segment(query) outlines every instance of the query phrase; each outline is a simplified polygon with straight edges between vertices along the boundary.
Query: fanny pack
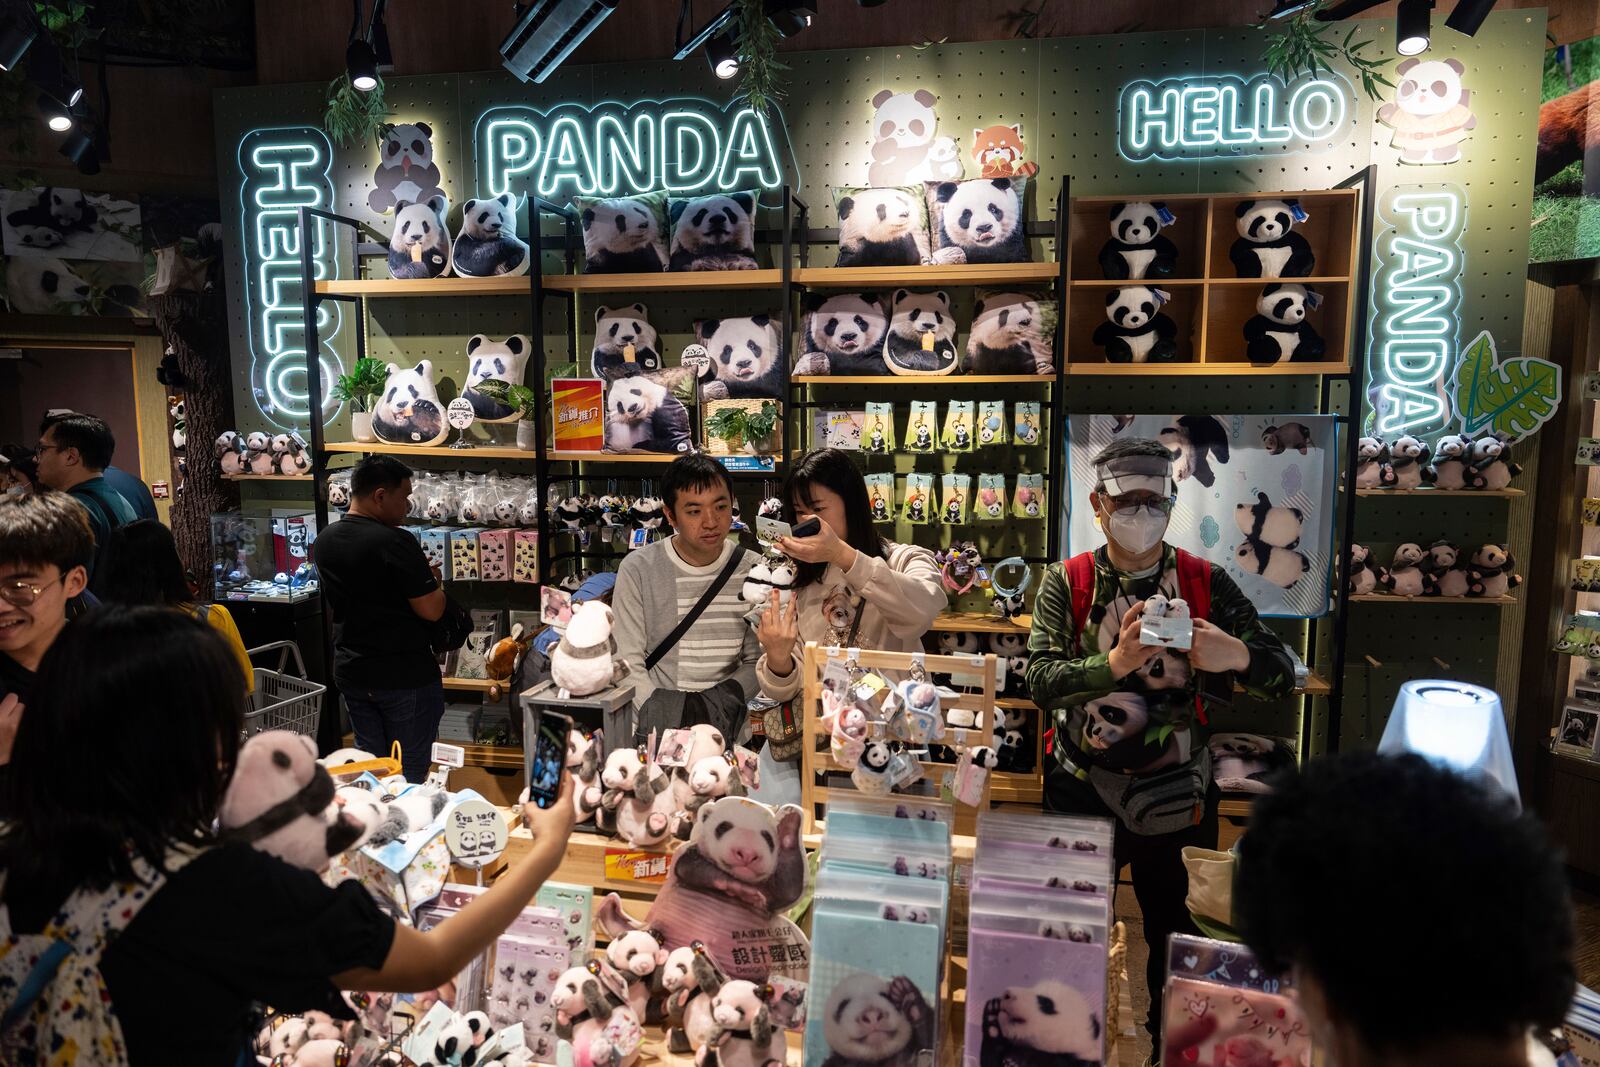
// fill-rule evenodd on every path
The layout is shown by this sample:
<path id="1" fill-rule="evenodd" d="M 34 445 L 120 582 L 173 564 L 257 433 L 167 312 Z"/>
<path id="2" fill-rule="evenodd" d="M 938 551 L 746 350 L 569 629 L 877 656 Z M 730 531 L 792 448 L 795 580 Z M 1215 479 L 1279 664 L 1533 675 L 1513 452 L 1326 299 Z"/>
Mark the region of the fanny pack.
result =
<path id="1" fill-rule="evenodd" d="M 1087 769 L 1089 781 L 1103 802 L 1129 831 L 1140 836 L 1153 836 L 1178 832 L 1197 825 L 1201 820 L 1212 774 L 1211 758 L 1208 746 L 1198 745 L 1188 763 L 1147 775 L 1135 776 L 1089 765 Z"/>

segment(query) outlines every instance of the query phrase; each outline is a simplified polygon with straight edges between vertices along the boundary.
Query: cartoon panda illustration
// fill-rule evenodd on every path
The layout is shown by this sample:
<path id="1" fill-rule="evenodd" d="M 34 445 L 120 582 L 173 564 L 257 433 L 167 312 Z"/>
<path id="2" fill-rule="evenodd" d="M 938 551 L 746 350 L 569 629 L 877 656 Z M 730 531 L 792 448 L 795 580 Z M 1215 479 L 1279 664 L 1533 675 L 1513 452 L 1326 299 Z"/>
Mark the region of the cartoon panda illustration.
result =
<path id="1" fill-rule="evenodd" d="M 1391 146 L 1399 150 L 1401 163 L 1435 165 L 1455 162 L 1461 158 L 1460 145 L 1476 127 L 1477 119 L 1469 107 L 1470 92 L 1463 87 L 1462 78 L 1465 68 L 1460 59 L 1426 60 L 1414 57 L 1403 60 L 1395 69 L 1395 74 L 1401 79 L 1395 91 L 1395 100 L 1379 107 L 1376 118 L 1394 130 Z"/>
<path id="2" fill-rule="evenodd" d="M 383 393 L 372 414 L 372 429 L 379 439 L 391 443 L 425 446 L 437 445 L 444 440 L 448 432 L 433 377 L 433 363 L 427 359 L 410 368 L 403 368 L 393 363 L 387 364 L 387 376 Z"/>
<path id="3" fill-rule="evenodd" d="M 921 182 L 962 177 L 963 165 L 959 148 L 952 138 L 936 135 L 938 117 L 934 108 L 937 98 L 931 91 L 919 88 L 911 92 L 898 93 L 889 89 L 879 90 L 870 100 L 872 108 L 870 153 L 871 159 L 867 174 L 868 184 L 875 187 L 900 186 Z"/>
<path id="4" fill-rule="evenodd" d="M 584 208 L 580 217 L 584 236 L 587 273 L 652 273 L 666 270 L 669 257 L 661 222 L 656 213 L 645 202 L 630 198 L 612 198 L 593 201 Z"/>
<path id="5" fill-rule="evenodd" d="M 753 270 L 758 266 L 753 254 L 753 215 L 755 207 L 755 195 L 746 191 L 669 202 L 669 213 L 673 233 L 670 247 L 669 270 L 676 271 Z"/>
<path id="6" fill-rule="evenodd" d="M 1107 321 L 1098 325 L 1092 335 L 1092 341 L 1105 349 L 1106 361 L 1114 363 L 1168 362 L 1177 359 L 1176 324 L 1159 310 L 1170 298 L 1165 290 L 1141 286 L 1113 288 L 1107 295 L 1105 313 Z"/>
<path id="7" fill-rule="evenodd" d="M 1177 247 L 1159 232 L 1176 219 L 1164 202 L 1128 202 L 1116 205 L 1110 211 L 1110 237 L 1100 250 L 1098 260 L 1105 278 L 1116 280 L 1170 277 L 1176 269 Z"/>
<path id="8" fill-rule="evenodd" d="M 513 194 L 505 193 L 490 199 L 468 199 L 463 206 L 462 228 L 452 248 L 452 268 L 455 274 L 465 277 L 487 277 L 526 274 L 530 264 L 529 247 L 515 233 L 516 209 Z"/>
<path id="9" fill-rule="evenodd" d="M 1029 259 L 1021 197 L 1022 181 L 1008 178 L 939 183 L 933 190 L 934 199 L 939 205 L 939 249 L 932 258 L 938 263 L 1002 263 L 1025 262 Z"/>
<path id="10" fill-rule="evenodd" d="M 1054 372 L 1054 357 L 1050 340 L 1044 335 L 1039 302 L 1031 295 L 1019 293 L 1000 293 L 982 297 L 975 302 L 963 372 L 975 374 L 1049 374 Z"/>
<path id="11" fill-rule="evenodd" d="M 844 977 L 832 986 L 822 1016 L 822 1034 L 830 1054 L 821 1067 L 913 1067 L 932 1049 L 934 1014 L 922 993 L 910 979 L 903 977 L 888 979 L 862 971 Z"/>
<path id="12" fill-rule="evenodd" d="M 915 188 L 864 188 L 839 199 L 837 209 L 840 225 L 840 236 L 837 267 L 918 265 L 929 262 L 923 204 Z"/>
<path id="13" fill-rule="evenodd" d="M 494 379 L 514 386 L 522 384 L 525 365 L 531 351 L 531 341 L 527 335 L 517 334 L 497 343 L 484 335 L 478 334 L 469 339 L 466 348 L 469 358 L 469 369 L 461 394 L 471 402 L 477 420 L 486 423 L 516 422 L 520 417 L 520 410 L 477 392 L 477 386 L 486 380 Z"/>
<path id="14" fill-rule="evenodd" d="M 1236 548 L 1235 561 L 1246 573 L 1258 575 L 1275 585 L 1285 589 L 1292 588 L 1310 568 L 1310 561 L 1306 556 L 1298 552 L 1247 539 Z"/>
<path id="15" fill-rule="evenodd" d="M 1307 216 L 1297 199 L 1243 200 L 1235 209 L 1237 238 L 1231 246 L 1229 255 L 1239 277 L 1258 277 L 1267 278 L 1308 276 L 1314 272 L 1315 258 L 1308 240 L 1292 229 L 1296 222 L 1304 222 Z"/>
<path id="16" fill-rule="evenodd" d="M 606 390 L 605 446 L 609 451 L 630 452 L 685 453 L 692 450 L 688 410 L 663 384 L 641 374 L 613 380 Z"/>
<path id="17" fill-rule="evenodd" d="M 1246 357 L 1254 365 L 1270 365 L 1285 361 L 1319 360 L 1326 352 L 1325 342 L 1307 320 L 1308 314 L 1320 306 L 1323 297 L 1311 287 L 1295 283 L 1266 285 L 1256 301 L 1256 313 L 1245 324 Z"/>
<path id="18" fill-rule="evenodd" d="M 1299 509 L 1290 507 L 1274 507 L 1265 492 L 1259 492 L 1255 504 L 1238 504 L 1235 508 L 1235 521 L 1245 538 L 1271 546 L 1289 549 L 1298 548 L 1305 514 Z"/>
<path id="19" fill-rule="evenodd" d="M 898 375 L 946 375 L 956 371 L 959 356 L 954 344 L 955 322 L 950 310 L 949 296 L 945 291 L 913 292 L 902 288 L 895 291 L 892 298 L 892 310 L 883 349 L 883 360 L 891 373 Z"/>
<path id="20" fill-rule="evenodd" d="M 1305 456 L 1314 445 L 1310 427 L 1302 423 L 1292 422 L 1267 427 L 1261 434 L 1262 444 L 1269 455 L 1279 455 L 1288 450 L 1293 449 Z"/>
<path id="21" fill-rule="evenodd" d="M 782 391 L 781 340 L 778 329 L 768 314 L 747 317 L 703 320 L 696 323 L 696 333 L 710 356 L 712 377 L 701 384 L 701 399 L 779 397 Z"/>
<path id="22" fill-rule="evenodd" d="M 1047 979 L 1025 988 L 1009 987 L 985 1005 L 979 1067 L 1090 1067 L 1102 1061 L 1102 1022 L 1082 992 L 1057 980 Z"/>
<path id="23" fill-rule="evenodd" d="M 450 237 L 445 221 L 449 201 L 441 194 L 436 194 L 427 201 L 418 203 L 402 201 L 397 204 L 387 260 L 391 275 L 397 279 L 418 279 L 439 277 L 449 273 L 451 252 Z"/>
<path id="24" fill-rule="evenodd" d="M 12 311 L 19 314 L 47 314 L 65 310 L 70 312 L 87 301 L 92 293 L 90 285 L 70 269 L 64 261 L 54 257 L 30 255 L 6 258 L 6 295 Z"/>
<path id="25" fill-rule="evenodd" d="M 1218 465 L 1228 463 L 1230 455 L 1228 430 L 1217 417 L 1209 415 L 1187 415 L 1176 418 L 1175 424 L 1162 429 L 1157 437 L 1174 453 L 1173 478 L 1178 484 L 1192 476 L 1200 485 L 1210 488 L 1215 484 L 1215 473 L 1211 465 L 1213 458 Z"/>
<path id="26" fill-rule="evenodd" d="M 813 292 L 805 294 L 805 318 L 804 351 L 794 366 L 795 375 L 878 375 L 886 372 L 882 354 L 884 338 L 888 329 L 888 318 L 876 293 L 847 293 L 831 295 Z"/>
<path id="27" fill-rule="evenodd" d="M 591 376 L 609 381 L 638 374 L 647 374 L 660 370 L 664 364 L 658 351 L 659 341 L 657 332 L 648 320 L 648 308 L 640 302 L 614 309 L 601 305 L 595 311 L 595 341 L 591 355 Z M 632 362 L 627 359 L 627 348 L 630 344 L 634 349 Z"/>
<path id="28" fill-rule="evenodd" d="M 414 203 L 426 202 L 435 196 L 443 196 L 440 171 L 434 162 L 431 127 L 425 122 L 396 124 L 387 133 L 379 150 L 380 160 L 374 175 L 374 188 L 368 195 L 368 206 L 374 212 L 382 214 L 397 208 L 401 202 Z"/>

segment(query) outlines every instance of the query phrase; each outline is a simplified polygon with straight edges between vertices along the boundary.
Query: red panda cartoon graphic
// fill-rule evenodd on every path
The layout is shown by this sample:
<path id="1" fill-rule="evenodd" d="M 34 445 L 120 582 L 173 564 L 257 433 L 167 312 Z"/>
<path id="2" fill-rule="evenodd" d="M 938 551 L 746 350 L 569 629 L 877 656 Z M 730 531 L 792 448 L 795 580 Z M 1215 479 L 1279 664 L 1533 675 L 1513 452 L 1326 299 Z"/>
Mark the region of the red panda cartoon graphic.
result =
<path id="1" fill-rule="evenodd" d="M 1022 162 L 1026 149 L 1022 137 L 1022 126 L 997 124 L 986 129 L 973 129 L 973 158 L 981 166 L 981 178 L 1027 177 L 1037 173 L 1039 167 L 1034 162 Z"/>

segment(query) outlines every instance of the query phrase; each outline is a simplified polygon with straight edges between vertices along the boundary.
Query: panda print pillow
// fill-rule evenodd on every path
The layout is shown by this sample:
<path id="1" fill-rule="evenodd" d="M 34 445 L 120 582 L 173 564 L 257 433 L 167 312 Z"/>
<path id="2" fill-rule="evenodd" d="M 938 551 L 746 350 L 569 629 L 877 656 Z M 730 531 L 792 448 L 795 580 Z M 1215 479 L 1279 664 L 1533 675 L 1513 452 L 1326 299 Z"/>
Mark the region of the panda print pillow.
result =
<path id="1" fill-rule="evenodd" d="M 783 348 L 777 321 L 769 313 L 749 317 L 697 320 L 695 324 L 696 341 L 707 350 L 710 366 L 702 376 L 700 395 L 703 400 L 738 398 L 781 398 L 783 384 L 782 366 Z"/>
<path id="2" fill-rule="evenodd" d="M 1009 263 L 1030 261 L 1024 209 L 1027 179 L 1022 177 L 926 182 L 926 199 L 931 223 L 932 259 L 934 263 Z"/>
<path id="3" fill-rule="evenodd" d="M 444 194 L 435 194 L 426 201 L 415 203 L 402 200 L 396 204 L 394 221 L 387 257 L 387 263 L 392 276 L 397 279 L 425 279 L 449 275 L 452 250 L 446 220 L 449 204 Z"/>
<path id="4" fill-rule="evenodd" d="M 917 187 L 894 187 L 878 188 L 849 186 L 834 188 L 834 201 L 840 229 L 839 251 L 836 265 L 840 267 L 897 266 L 923 265 L 931 262 L 927 207 L 923 190 Z"/>
<path id="5" fill-rule="evenodd" d="M 878 294 L 869 292 L 829 294 L 811 291 L 804 298 L 800 335 L 802 344 L 794 368 L 795 375 L 888 375 L 882 355 L 883 344 L 888 328 L 888 314 Z"/>
<path id="6" fill-rule="evenodd" d="M 529 246 L 516 235 L 516 202 L 512 193 L 505 193 L 491 199 L 469 199 L 464 203 L 461 229 L 452 249 L 452 269 L 457 276 L 471 277 L 517 276 L 526 274 L 530 265 Z"/>
<path id="7" fill-rule="evenodd" d="M 585 247 L 585 274 L 650 273 L 663 271 L 667 268 L 666 225 L 667 193 L 661 191 L 628 197 L 606 198 L 576 197 L 572 203 L 579 216 Z"/>
<path id="8" fill-rule="evenodd" d="M 1058 308 L 1054 298 L 1043 293 L 979 290 L 976 296 L 962 373 L 988 375 L 1022 375 L 1053 374 L 1055 369 L 1054 341 Z"/>
<path id="9" fill-rule="evenodd" d="M 671 231 L 669 270 L 676 271 L 754 270 L 758 268 L 754 247 L 754 217 L 756 198 L 752 192 L 732 192 L 688 199 L 671 199 L 667 207 Z"/>

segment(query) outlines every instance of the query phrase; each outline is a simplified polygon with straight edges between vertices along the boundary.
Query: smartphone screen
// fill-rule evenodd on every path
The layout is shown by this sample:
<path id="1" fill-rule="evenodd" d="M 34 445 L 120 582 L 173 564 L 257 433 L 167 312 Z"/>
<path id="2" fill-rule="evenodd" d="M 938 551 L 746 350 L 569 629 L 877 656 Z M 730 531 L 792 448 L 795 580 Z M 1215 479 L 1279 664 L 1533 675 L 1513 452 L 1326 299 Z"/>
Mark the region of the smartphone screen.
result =
<path id="1" fill-rule="evenodd" d="M 796 538 L 805 538 L 817 535 L 820 531 L 820 519 L 815 515 L 795 525 L 791 535 Z"/>
<path id="2" fill-rule="evenodd" d="M 567 737 L 572 725 L 569 716 L 543 709 L 539 718 L 534 740 L 534 748 L 529 786 L 530 799 L 541 809 L 551 807 L 559 797 L 561 777 L 566 755 Z"/>

